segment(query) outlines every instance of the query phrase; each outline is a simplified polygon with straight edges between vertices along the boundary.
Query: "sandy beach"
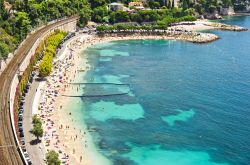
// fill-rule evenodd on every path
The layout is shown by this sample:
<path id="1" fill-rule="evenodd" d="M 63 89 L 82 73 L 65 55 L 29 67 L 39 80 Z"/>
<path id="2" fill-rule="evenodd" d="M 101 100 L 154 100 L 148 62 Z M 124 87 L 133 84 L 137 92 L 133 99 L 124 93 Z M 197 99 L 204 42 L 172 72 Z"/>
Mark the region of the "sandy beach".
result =
<path id="1" fill-rule="evenodd" d="M 170 40 L 184 40 L 193 42 L 193 37 L 198 37 L 194 40 L 205 40 L 215 40 L 219 38 L 216 35 L 207 33 L 197 33 L 197 36 L 189 35 L 168 35 L 169 36 L 161 35 L 122 35 L 110 34 L 101 36 L 95 35 L 91 35 L 80 33 L 73 38 L 67 46 L 68 50 L 64 58 L 54 61 L 54 67 L 51 76 L 47 77 L 46 84 L 42 92 L 42 99 L 40 100 L 39 113 L 43 121 L 43 125 L 45 132 L 43 139 L 43 142 L 47 150 L 54 150 L 60 154 L 60 158 L 63 164 L 80 164 L 89 165 L 94 164 L 92 156 L 89 156 L 97 152 L 89 134 L 88 129 L 78 129 L 72 115 L 64 112 L 70 103 L 68 98 L 62 95 L 70 91 L 74 88 L 77 88 L 72 90 L 78 90 L 79 87 L 73 87 L 69 85 L 70 82 L 74 81 L 77 73 L 80 69 L 85 74 L 90 68 L 87 57 L 81 53 L 87 48 L 92 45 L 103 42 L 123 40 L 142 40 L 151 39 L 157 40 L 161 39 Z M 212 29 L 216 27 L 204 25 L 200 20 L 193 25 L 178 25 L 173 28 L 180 28 L 188 31 Z M 99 154 L 98 161 L 108 165 L 108 160 Z"/>
<path id="2" fill-rule="evenodd" d="M 90 67 L 86 58 L 80 58 L 81 52 L 89 46 L 101 42 L 109 41 L 112 39 L 98 39 L 88 35 L 82 34 L 74 40 L 68 45 L 70 52 L 66 54 L 65 59 L 58 61 L 54 64 L 53 73 L 47 78 L 47 82 L 44 88 L 39 108 L 39 114 L 43 121 L 43 125 L 45 133 L 43 140 L 46 150 L 54 150 L 60 154 L 60 158 L 63 164 L 81 164 L 88 165 L 93 164 L 92 159 L 88 157 L 89 153 L 93 154 L 94 147 L 92 142 L 89 136 L 87 129 L 81 130 L 76 128 L 73 117 L 69 114 L 65 114 L 65 109 L 69 103 L 67 99 L 63 94 L 70 91 L 72 87 L 68 84 L 73 81 L 78 70 L 85 70 L 85 73 Z M 99 162 L 108 162 L 104 158 L 100 158 Z M 79 67 L 79 63 L 81 63 L 81 67 Z M 83 37 L 85 39 L 83 42 Z"/>

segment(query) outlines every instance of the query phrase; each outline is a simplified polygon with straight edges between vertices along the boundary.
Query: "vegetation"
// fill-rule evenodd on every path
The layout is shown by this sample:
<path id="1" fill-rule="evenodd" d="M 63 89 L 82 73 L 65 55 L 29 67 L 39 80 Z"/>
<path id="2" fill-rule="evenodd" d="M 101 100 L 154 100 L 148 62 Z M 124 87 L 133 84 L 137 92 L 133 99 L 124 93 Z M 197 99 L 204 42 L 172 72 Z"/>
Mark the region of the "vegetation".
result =
<path id="1" fill-rule="evenodd" d="M 120 30 L 133 29 L 149 29 L 147 30 L 154 29 L 165 29 L 172 23 L 174 23 L 184 21 L 194 21 L 197 19 L 193 16 L 193 11 L 189 9 L 184 11 L 181 9 L 177 9 L 175 8 L 171 10 L 169 9 L 149 10 L 144 10 L 137 12 L 139 13 L 129 15 L 125 12 L 122 11 L 112 12 L 115 13 L 111 18 L 112 22 L 125 22 L 122 24 L 116 24 L 112 26 L 106 26 L 102 25 L 97 27 L 97 31 L 101 32 L 102 31 Z M 135 25 L 134 25 L 127 23 L 130 21 L 135 22 L 139 23 Z M 150 22 L 150 24 L 148 25 L 141 25 L 139 24 L 143 24 L 143 22 Z"/>
<path id="2" fill-rule="evenodd" d="M 60 158 L 59 160 L 59 155 L 60 154 L 56 153 L 56 151 L 53 150 L 49 151 L 46 155 L 46 163 L 49 165 L 60 165 L 61 163 Z"/>
<path id="3" fill-rule="evenodd" d="M 42 125 L 42 121 L 41 120 L 38 116 L 39 115 L 34 115 L 32 118 L 32 123 L 33 125 L 37 124 Z"/>
<path id="4" fill-rule="evenodd" d="M 44 44 L 42 41 L 38 46 L 33 56 L 31 57 L 30 62 L 28 66 L 23 73 L 23 75 L 18 77 L 19 79 L 19 83 L 16 89 L 15 97 L 14 102 L 14 116 L 15 120 L 16 128 L 18 128 L 17 126 L 18 114 L 18 108 L 20 103 L 21 97 L 24 92 L 24 90 L 30 78 L 31 73 L 34 69 L 34 67 L 37 62 L 40 58 L 42 54 L 44 46 Z"/>
<path id="5" fill-rule="evenodd" d="M 53 58 L 56 54 L 56 50 L 62 40 L 66 35 L 67 33 L 59 31 L 55 31 L 53 34 L 48 37 L 45 41 L 45 47 L 44 56 L 39 65 L 38 71 L 39 69 L 39 75 L 44 78 L 45 77 L 46 77 L 52 72 L 53 62 Z"/>
<path id="6" fill-rule="evenodd" d="M 30 32 L 35 28 L 50 21 L 60 18 L 80 13 L 84 13 L 86 18 L 90 18 L 90 9 L 87 0 L 27 0 L 0 0 L 0 58 L 6 58 L 9 53 L 14 51 L 14 50 L 27 35 Z"/>
<path id="7" fill-rule="evenodd" d="M 101 25 L 97 27 L 97 31 L 100 32 L 110 32 L 116 30 L 143 30 L 149 30 L 162 29 L 166 29 L 166 27 L 165 26 L 153 25 L 137 25 L 123 24 L 119 24 L 117 25 L 109 26 Z"/>
<path id="8" fill-rule="evenodd" d="M 37 138 L 38 140 L 40 136 L 41 137 L 42 137 L 44 132 L 43 133 L 42 123 L 41 119 L 36 115 L 35 114 L 32 118 L 32 120 L 33 128 L 31 132 L 33 133 L 31 134 L 34 134 Z"/>
<path id="9" fill-rule="evenodd" d="M 181 21 L 180 17 L 186 17 L 184 20 L 188 18 L 192 20 L 197 16 L 201 15 L 214 14 L 223 8 L 233 6 L 235 10 L 240 10 L 244 11 L 249 3 L 250 0 L 195 0 L 197 1 L 189 0 L 180 0 L 178 4 L 174 4 L 172 0 L 148 0 L 144 5 L 145 8 L 149 8 L 153 10 L 141 10 L 130 13 L 125 11 L 109 11 L 107 6 L 111 2 L 117 2 L 117 0 L 0 0 L 0 58 L 6 58 L 9 53 L 14 51 L 20 43 L 27 35 L 30 32 L 35 28 L 50 21 L 60 18 L 70 16 L 75 14 L 79 14 L 80 18 L 78 23 L 79 27 L 84 27 L 89 20 L 100 23 L 106 23 L 135 22 L 141 23 L 144 22 L 156 22 L 160 25 L 167 25 L 172 22 L 176 22 L 176 20 Z M 118 1 L 128 6 L 129 2 L 137 0 L 120 0 Z M 174 7 L 178 5 L 178 9 Z"/>

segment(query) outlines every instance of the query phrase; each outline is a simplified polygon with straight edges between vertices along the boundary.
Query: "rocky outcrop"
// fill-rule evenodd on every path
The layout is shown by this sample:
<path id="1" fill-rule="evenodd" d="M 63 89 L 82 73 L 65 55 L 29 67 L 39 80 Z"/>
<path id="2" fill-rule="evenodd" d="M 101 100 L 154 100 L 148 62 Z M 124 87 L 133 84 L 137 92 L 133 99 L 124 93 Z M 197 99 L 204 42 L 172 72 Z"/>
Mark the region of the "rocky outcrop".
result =
<path id="1" fill-rule="evenodd" d="M 233 7 L 223 8 L 222 6 L 220 9 L 220 15 L 226 16 L 229 15 L 234 15 L 235 13 Z"/>
<path id="2" fill-rule="evenodd" d="M 211 26 L 217 29 L 229 31 L 246 31 L 249 29 L 239 26 L 235 25 L 231 25 L 220 23 L 208 23 L 204 25 L 209 26 Z"/>
<path id="3" fill-rule="evenodd" d="M 129 30 L 127 31 L 109 31 L 98 33 L 98 36 L 101 37 L 119 37 L 122 39 L 120 40 L 129 39 L 155 39 L 174 40 L 182 40 L 191 42 L 196 43 L 206 43 L 214 41 L 220 38 L 217 35 L 209 33 L 205 33 L 186 31 L 181 31 L 161 30 L 150 31 L 146 30 L 132 30 L 134 31 Z"/>

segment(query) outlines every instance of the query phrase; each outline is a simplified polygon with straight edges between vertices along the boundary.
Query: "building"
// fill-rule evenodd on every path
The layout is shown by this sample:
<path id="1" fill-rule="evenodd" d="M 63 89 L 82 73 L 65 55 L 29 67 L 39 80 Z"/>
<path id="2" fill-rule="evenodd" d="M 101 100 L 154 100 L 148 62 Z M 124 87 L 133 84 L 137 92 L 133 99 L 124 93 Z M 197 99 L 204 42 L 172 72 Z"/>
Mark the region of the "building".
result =
<path id="1" fill-rule="evenodd" d="M 5 10 L 9 12 L 12 8 L 12 6 L 9 2 L 5 1 L 4 2 L 4 6 Z"/>
<path id="2" fill-rule="evenodd" d="M 133 8 L 139 10 L 143 10 L 144 8 L 143 3 L 141 2 L 130 2 L 128 6 L 130 7 L 128 8 Z"/>
<path id="3" fill-rule="evenodd" d="M 175 7 L 178 8 L 180 4 L 180 0 L 164 0 L 164 4 L 167 6 L 171 7 Z M 191 0 L 191 1 L 192 1 L 193 0 Z"/>
<path id="4" fill-rule="evenodd" d="M 143 3 L 141 2 L 129 2 L 129 7 L 134 7 L 143 6 Z"/>
<path id="5" fill-rule="evenodd" d="M 124 5 L 120 3 L 114 2 L 115 3 L 110 3 L 108 6 L 109 10 L 114 11 L 123 10 L 124 9 Z"/>

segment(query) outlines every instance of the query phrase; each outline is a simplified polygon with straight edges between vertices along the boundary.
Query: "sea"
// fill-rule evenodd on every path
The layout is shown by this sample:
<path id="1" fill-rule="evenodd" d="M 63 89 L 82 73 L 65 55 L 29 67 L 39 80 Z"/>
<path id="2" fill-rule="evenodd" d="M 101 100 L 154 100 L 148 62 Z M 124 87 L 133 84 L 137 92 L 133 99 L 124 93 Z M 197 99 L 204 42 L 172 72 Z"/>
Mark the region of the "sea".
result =
<path id="1" fill-rule="evenodd" d="M 92 161 L 94 165 L 112 164 L 117 165 L 250 165 L 250 31 L 242 32 L 236 32 L 213 30 L 206 31 L 217 35 L 221 38 L 215 42 L 204 44 L 196 44 L 184 41 L 166 40 L 135 40 L 107 42 L 91 46 L 83 52 L 82 58 L 87 58 L 91 66 L 90 70 L 86 73 L 79 71 L 74 81 L 80 88 L 74 92 L 76 97 L 72 97 L 67 112 L 71 112 L 75 119 L 76 126 L 81 129 L 88 129 L 89 135 L 95 154 L 106 161 L 99 161 L 94 156 Z M 250 16 L 239 16 L 237 17 L 227 17 L 219 22 L 242 26 L 250 29 Z"/>

